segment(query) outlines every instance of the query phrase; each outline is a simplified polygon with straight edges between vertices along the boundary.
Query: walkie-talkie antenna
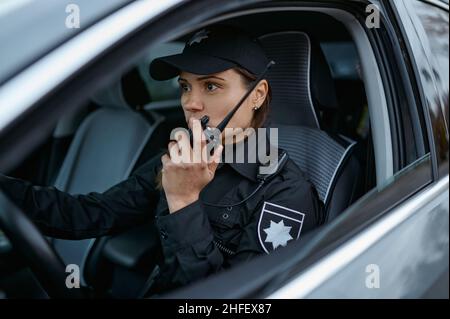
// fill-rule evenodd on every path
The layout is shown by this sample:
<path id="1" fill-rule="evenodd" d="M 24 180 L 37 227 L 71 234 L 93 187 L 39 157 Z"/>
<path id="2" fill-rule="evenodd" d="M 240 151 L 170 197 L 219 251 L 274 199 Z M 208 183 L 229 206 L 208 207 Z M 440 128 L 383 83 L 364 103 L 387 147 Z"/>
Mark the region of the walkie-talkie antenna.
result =
<path id="1" fill-rule="evenodd" d="M 207 125 L 209 121 L 209 116 L 205 115 L 200 119 L 201 126 L 203 131 L 205 131 L 207 129 Z M 188 131 L 190 140 L 190 144 L 192 148 L 193 145 L 193 134 L 191 129 L 189 127 Z"/>
<path id="2" fill-rule="evenodd" d="M 232 117 L 241 105 L 250 94 L 255 88 L 256 86 L 261 80 L 267 72 L 275 63 L 274 61 L 270 61 L 267 65 L 265 69 L 258 77 L 254 82 L 251 87 L 234 108 L 233 110 L 229 112 L 225 118 L 220 122 L 216 128 L 217 129 L 221 132 L 223 132 L 223 131 L 231 119 Z"/>

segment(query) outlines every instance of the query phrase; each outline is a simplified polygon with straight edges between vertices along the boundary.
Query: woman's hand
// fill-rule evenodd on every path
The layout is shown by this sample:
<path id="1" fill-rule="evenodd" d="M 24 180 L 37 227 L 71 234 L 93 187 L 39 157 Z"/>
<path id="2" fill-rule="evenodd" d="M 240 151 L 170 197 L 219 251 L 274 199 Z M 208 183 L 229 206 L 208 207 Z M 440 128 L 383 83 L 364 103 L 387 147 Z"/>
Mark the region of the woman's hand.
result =
<path id="1" fill-rule="evenodd" d="M 223 147 L 219 145 L 212 156 L 208 159 L 206 155 L 206 142 L 199 119 L 190 121 L 193 134 L 193 148 L 191 148 L 188 135 L 181 131 L 178 135 L 177 142 L 171 141 L 168 147 L 170 156 L 166 154 L 161 157 L 162 165 L 162 184 L 167 200 L 170 213 L 173 213 L 198 200 L 201 190 L 214 178 L 215 172 L 219 163 Z"/>

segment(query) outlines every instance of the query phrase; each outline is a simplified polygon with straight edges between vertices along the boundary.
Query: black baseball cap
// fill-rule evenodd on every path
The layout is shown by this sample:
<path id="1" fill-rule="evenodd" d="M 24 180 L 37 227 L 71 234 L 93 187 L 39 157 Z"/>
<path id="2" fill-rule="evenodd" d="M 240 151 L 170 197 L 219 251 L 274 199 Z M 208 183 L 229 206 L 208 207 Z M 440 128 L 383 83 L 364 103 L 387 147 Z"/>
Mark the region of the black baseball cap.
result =
<path id="1" fill-rule="evenodd" d="M 269 61 L 261 46 L 256 39 L 253 39 L 247 35 L 239 28 L 233 26 L 223 25 L 214 25 L 216 26 L 206 27 L 195 32 L 191 38 L 186 42 L 182 53 L 158 58 L 152 61 L 150 68 L 150 75 L 156 80 L 167 80 L 176 76 L 182 71 L 203 75 L 221 72 L 237 66 L 245 69 L 251 73 L 257 76 L 264 71 Z"/>

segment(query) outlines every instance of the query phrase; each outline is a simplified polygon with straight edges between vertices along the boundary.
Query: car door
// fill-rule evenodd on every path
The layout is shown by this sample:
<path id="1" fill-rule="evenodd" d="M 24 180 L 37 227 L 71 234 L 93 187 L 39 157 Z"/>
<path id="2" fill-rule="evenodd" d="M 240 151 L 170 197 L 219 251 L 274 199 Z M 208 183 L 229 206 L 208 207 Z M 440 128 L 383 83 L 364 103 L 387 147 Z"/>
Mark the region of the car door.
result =
<path id="1" fill-rule="evenodd" d="M 404 52 L 406 57 L 402 63 L 412 65 L 409 82 L 418 90 L 417 104 L 418 112 L 423 113 L 425 119 L 423 123 L 415 122 L 417 126 L 422 125 L 424 136 L 429 145 L 429 151 L 425 154 L 397 172 L 383 190 L 377 193 L 373 198 L 369 195 L 350 209 L 368 217 L 366 204 L 372 201 L 380 210 L 384 209 L 383 205 L 376 205 L 381 200 L 392 203 L 394 207 L 388 208 L 384 215 L 359 234 L 331 253 L 325 258 L 285 286 L 269 296 L 271 297 L 344 298 L 412 298 L 429 297 L 448 298 L 449 201 L 448 188 L 448 53 L 448 5 L 437 5 L 435 1 L 401 1 L 379 4 L 391 19 L 392 26 L 398 25 L 400 30 L 400 38 L 406 44 Z M 415 143 L 414 139 L 409 139 L 405 133 L 405 143 Z"/>
<path id="2" fill-rule="evenodd" d="M 312 234 L 310 242 L 293 243 L 285 249 L 212 279 L 206 286 L 193 287 L 200 296 L 259 297 L 385 297 L 404 297 L 411 291 L 418 295 L 423 294 L 448 266 L 448 193 L 448 173 L 441 178 L 436 174 L 438 165 L 435 144 L 428 142 L 437 140 L 430 119 L 426 117 L 425 123 L 413 118 L 420 135 L 427 141 L 427 148 L 417 147 L 422 150 L 406 165 L 400 165 L 390 181 L 369 193 L 334 222 L 317 234 Z M 13 115 L 3 117 L 0 122 L 1 136 L 0 150 L 9 150 L 0 159 L 0 168 L 4 169 L 20 159 L 36 141 L 50 114 L 56 118 L 63 111 L 53 112 L 64 104 L 64 110 L 77 104 L 81 98 L 72 93 L 89 91 L 89 78 L 101 79 L 100 73 L 110 71 L 112 61 L 124 63 L 130 45 L 119 46 L 115 52 L 110 47 L 128 34 L 124 31 L 86 56 L 82 53 L 83 61 L 76 60 L 77 64 L 69 64 L 70 70 L 61 70 L 52 87 L 32 86 L 39 73 L 36 68 L 30 70 L 27 77 L 20 78 L 22 86 L 12 83 L 0 90 L 0 102 L 10 97 L 14 103 L 8 109 L 18 106 Z M 157 33 L 164 31 L 162 23 L 146 33 L 129 41 L 137 46 L 150 33 L 153 39 L 157 39 Z M 429 110 L 419 94 L 419 99 L 412 106 L 424 116 Z M 405 142 L 414 146 L 420 142 L 409 134 L 404 137 Z M 17 99 L 18 87 L 23 88 L 27 99 Z M 422 84 L 412 76 L 405 79 L 422 88 Z M 172 20 L 163 25 L 167 30 L 170 23 L 173 31 L 176 20 Z M 42 98 L 38 112 L 31 108 Z M 111 49 L 103 60 L 99 58 L 106 49 Z M 72 46 L 64 54 L 56 57 L 60 59 L 66 58 Z M 405 258 L 397 258 L 400 252 L 409 252 Z M 185 296 L 194 297 L 196 292 L 191 290 Z M 257 281 L 252 282 L 252 276 L 261 275 Z M 128 32 L 134 31 L 139 25 L 135 24 Z M 17 139 L 20 132 L 27 139 Z M 28 116 L 16 117 L 26 111 Z M 411 285 L 420 282 L 419 289 Z M 446 231 L 446 239 L 439 235 Z M 448 155 L 448 137 L 445 145 Z M 404 60 L 410 61 L 409 54 Z M 10 133 L 14 127 L 15 134 Z"/>

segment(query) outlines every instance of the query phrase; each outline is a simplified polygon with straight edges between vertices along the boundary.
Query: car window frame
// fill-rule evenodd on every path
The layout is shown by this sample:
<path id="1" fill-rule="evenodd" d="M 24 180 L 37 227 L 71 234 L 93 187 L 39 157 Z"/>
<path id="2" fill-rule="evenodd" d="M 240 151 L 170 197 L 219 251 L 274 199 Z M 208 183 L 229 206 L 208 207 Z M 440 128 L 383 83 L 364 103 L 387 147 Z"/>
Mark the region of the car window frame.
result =
<path id="1" fill-rule="evenodd" d="M 392 14 L 390 7 L 386 5 L 383 1 L 371 1 L 380 8 L 382 24 L 379 28 L 368 29 L 368 35 L 372 38 L 374 49 L 378 51 L 379 59 L 379 63 L 383 73 L 383 79 L 386 89 L 389 101 L 390 122 L 393 133 L 393 150 L 395 158 L 394 163 L 394 174 L 428 153 L 430 149 L 426 124 L 426 120 L 415 89 L 415 83 L 411 77 L 412 72 L 411 67 L 411 61 L 403 55 L 404 49 L 404 42 L 399 35 L 396 18 Z M 416 153 L 414 158 L 410 158 L 409 152 L 411 143 L 413 145 Z M 406 117 L 408 121 L 404 123 Z"/>
<path id="2" fill-rule="evenodd" d="M 430 92 L 435 92 L 438 96 L 438 90 L 426 51 L 430 51 L 430 48 L 424 49 L 423 42 L 418 35 L 416 29 L 420 23 L 414 13 L 408 10 L 408 5 L 402 0 L 396 0 L 387 4 L 395 17 L 396 25 L 399 31 L 398 36 L 404 44 L 404 51 L 410 62 L 412 73 L 411 78 L 417 93 L 417 102 L 425 119 L 425 123 L 428 142 L 432 160 L 432 174 L 435 181 L 448 174 L 448 131 L 446 136 L 441 136 L 434 131 L 433 126 L 440 125 L 446 127 L 444 114 L 441 107 L 432 107 L 434 97 Z M 445 154 L 437 147 L 443 138 L 447 146 L 447 154 Z M 426 81 L 422 75 L 424 70 L 432 77 L 432 81 Z M 439 8 L 443 9 L 441 5 Z"/>
<path id="3" fill-rule="evenodd" d="M 159 27 L 151 30 L 143 28 L 139 33 L 131 35 L 125 40 L 117 42 L 115 47 L 103 55 L 98 60 L 92 61 L 88 68 L 81 70 L 75 75 L 62 87 L 58 87 L 58 91 L 52 92 L 44 99 L 35 104 L 35 116 L 26 113 L 28 119 L 22 118 L 15 123 L 19 129 L 18 133 L 13 136 L 18 139 L 21 133 L 30 135 L 29 127 L 36 121 L 44 121 L 48 116 L 48 111 L 53 110 L 61 104 L 66 96 L 73 96 L 73 92 L 94 92 L 96 87 L 89 87 L 86 83 L 92 81 L 92 73 L 99 77 L 101 76 L 115 64 L 111 60 L 116 60 L 125 61 L 120 55 L 125 51 L 124 47 L 136 48 L 143 44 L 139 43 L 149 38 L 149 34 L 153 34 L 155 40 L 160 40 L 163 36 L 167 36 L 167 30 L 161 30 L 165 24 L 169 24 L 176 30 L 181 33 L 182 27 L 176 28 L 172 26 L 179 23 L 180 16 L 184 16 L 185 12 L 182 14 L 174 14 L 165 20 L 163 16 L 158 22 Z M 337 222 L 330 225 L 330 231 L 323 234 L 318 239 L 310 235 L 311 241 L 309 248 L 303 249 L 303 267 L 318 260 L 319 256 L 336 247 L 329 243 L 331 237 L 330 233 L 336 235 L 336 233 L 331 232 L 338 226 L 342 226 L 342 222 L 340 218 Z M 379 206 L 372 204 L 366 212 L 367 214 L 372 213 L 371 218 L 365 222 L 370 222 L 374 218 L 378 218 L 388 209 L 392 207 L 392 199 L 389 201 L 383 201 L 383 203 L 377 203 Z M 373 193 L 368 194 L 364 199 L 359 202 L 359 206 L 352 206 L 354 210 L 359 209 L 364 209 L 365 205 L 372 203 L 374 199 L 380 200 L 380 194 L 392 191 L 394 182 L 375 194 L 378 196 L 373 198 Z M 402 200 L 410 196 L 413 192 L 418 191 L 418 188 L 408 182 L 409 187 L 414 186 L 414 188 L 406 188 L 403 195 L 396 191 L 389 194 L 397 200 Z M 82 98 L 76 98 L 70 101 L 69 105 L 64 105 L 66 110 L 70 107 L 74 108 L 81 103 Z M 265 263 L 271 260 L 279 261 L 280 253 L 277 252 L 263 261 Z M 363 222 L 358 229 L 352 227 L 352 231 L 345 234 L 351 237 L 355 231 L 359 231 L 368 225 Z M 298 244 L 306 242 L 304 240 L 292 245 L 291 251 L 299 248 Z M 127 64 L 124 62 L 124 66 L 118 69 L 111 78 L 125 69 Z M 2 142 L 0 145 L 0 150 L 12 147 Z M 36 139 L 28 139 L 29 146 L 36 145 Z M 404 176 L 410 176 L 417 172 L 414 170 Z M 313 255 L 310 251 L 321 247 Z M 130 57 L 130 60 L 136 60 L 138 55 Z M 273 275 L 273 272 L 266 272 L 266 280 L 268 275 Z M 98 84 L 98 86 L 104 85 L 107 81 L 106 80 Z M 340 237 L 341 240 L 346 240 L 350 237 Z M 429 161 L 425 161 L 425 166 L 428 167 Z M 128 46 L 123 45 L 129 41 Z M 238 0 L 234 4 L 238 6 Z M 37 110 L 41 112 L 39 116 Z M 344 217 L 347 219 L 349 214 Z M 86 93 L 87 97 L 90 94 Z M 344 226 L 343 230 L 347 229 Z M 339 244 L 339 241 L 334 243 Z"/>

